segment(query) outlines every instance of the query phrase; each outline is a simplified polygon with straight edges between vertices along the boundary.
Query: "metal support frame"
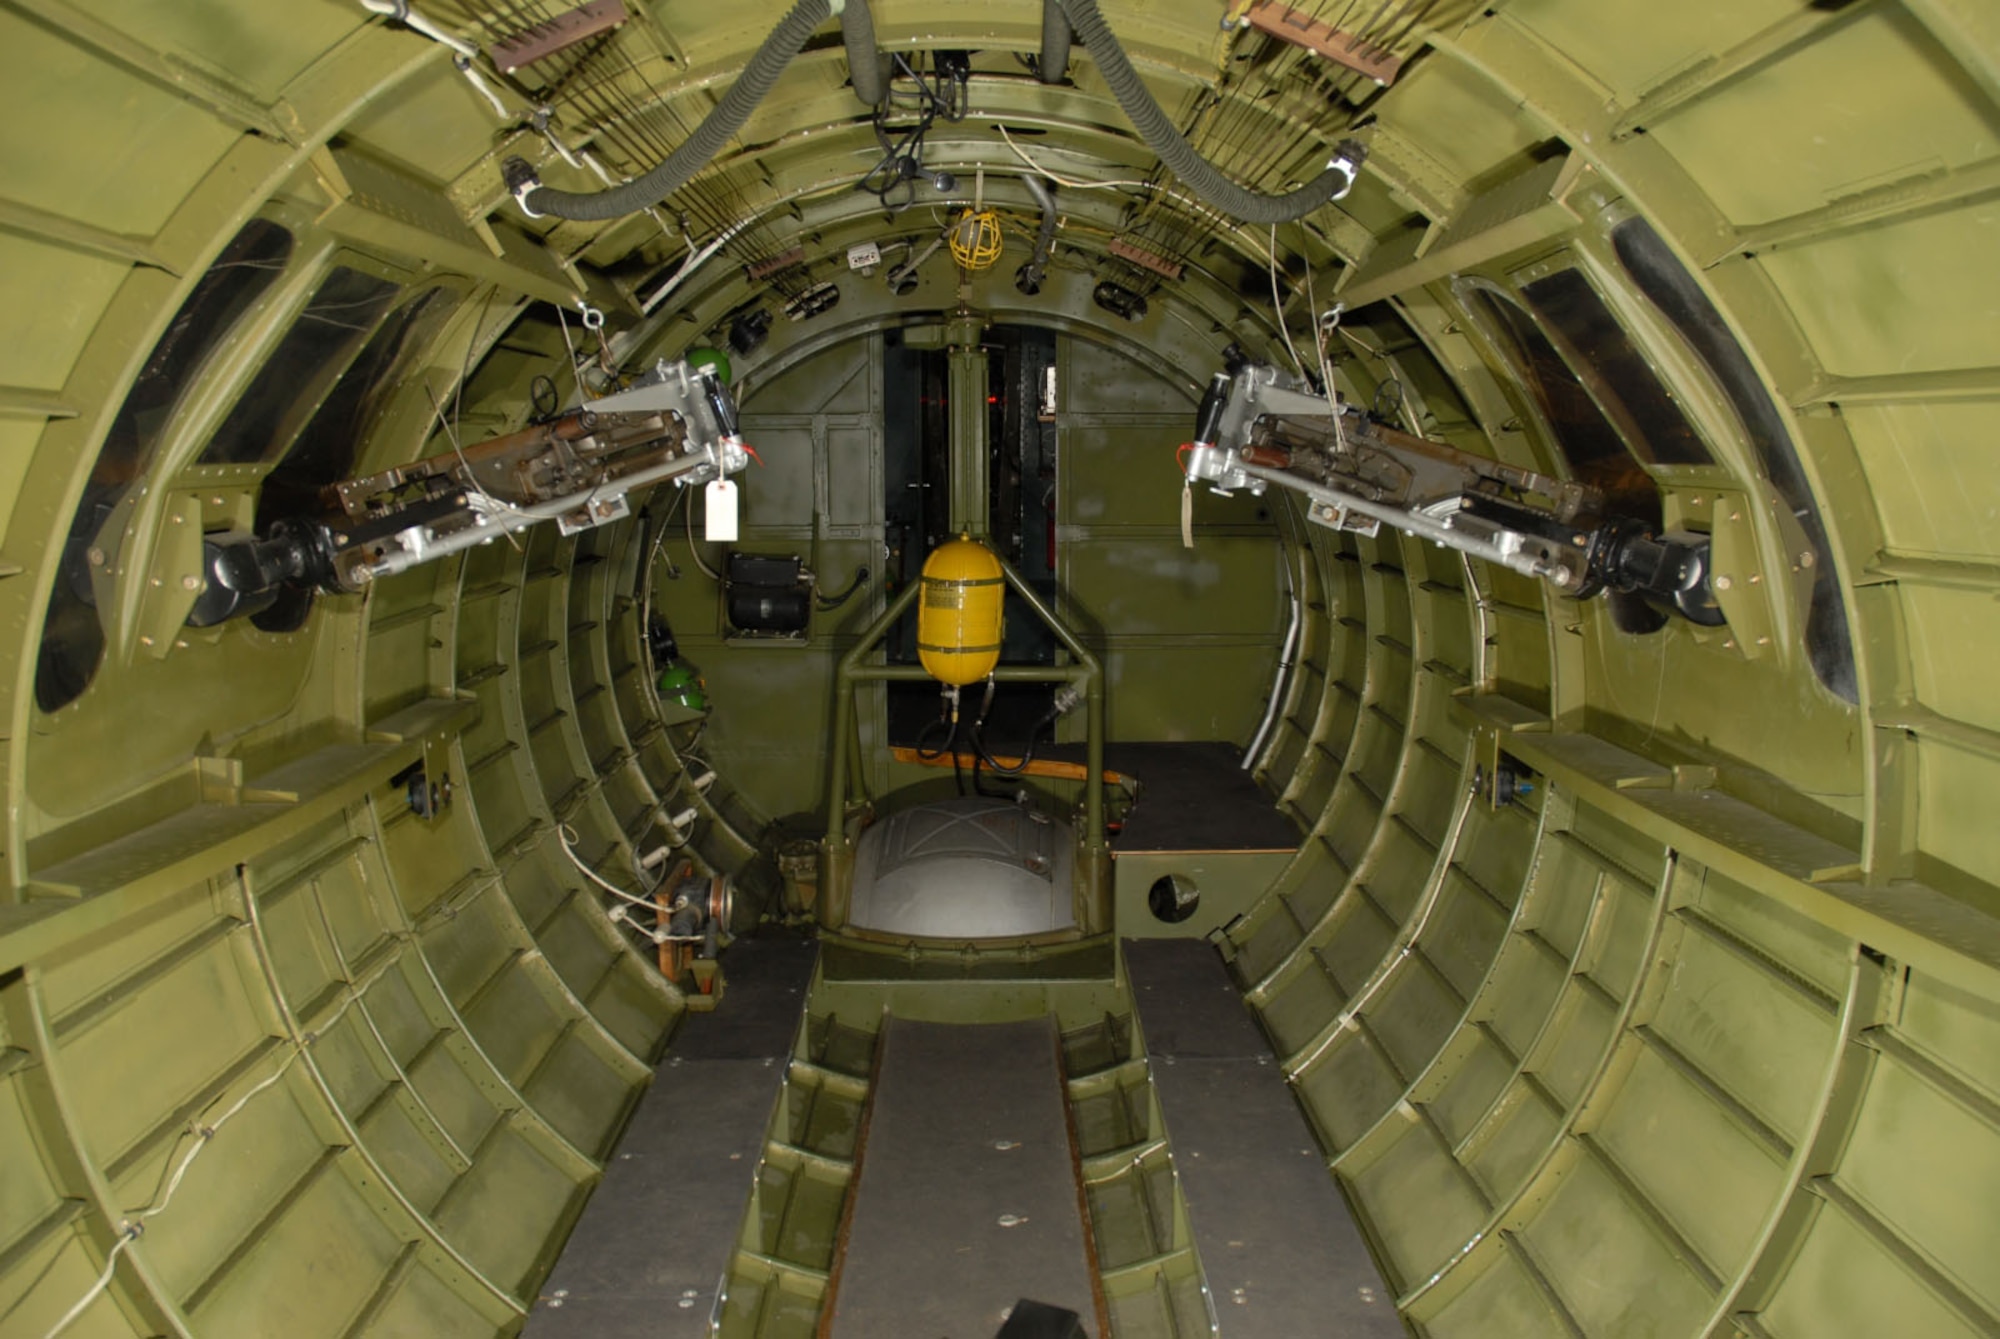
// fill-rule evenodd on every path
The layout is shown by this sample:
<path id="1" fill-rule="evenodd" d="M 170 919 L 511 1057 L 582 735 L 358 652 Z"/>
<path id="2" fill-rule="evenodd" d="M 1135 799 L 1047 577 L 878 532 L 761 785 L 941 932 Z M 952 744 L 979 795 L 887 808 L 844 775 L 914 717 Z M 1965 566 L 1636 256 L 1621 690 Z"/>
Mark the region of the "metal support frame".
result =
<path id="1" fill-rule="evenodd" d="M 1065 666 L 1002 665 L 992 675 L 999 682 L 1068 682 L 1082 687 L 1086 713 L 1085 814 L 1076 867 L 1075 907 L 1078 927 L 1085 935 L 1110 929 L 1109 853 L 1105 838 L 1102 787 L 1104 744 L 1104 677 L 1099 659 L 1064 625 L 1012 565 L 998 559 L 1007 584 L 1056 636 L 1075 663 Z M 836 669 L 832 751 L 829 769 L 827 831 L 821 847 L 819 908 L 821 924 L 835 930 L 845 923 L 851 892 L 855 845 L 847 835 L 846 812 L 851 735 L 854 727 L 853 691 L 860 682 L 927 680 L 929 674 L 917 665 L 864 664 L 864 660 L 911 607 L 922 590 L 921 582 L 908 585 L 844 655 Z"/>
<path id="2" fill-rule="evenodd" d="M 944 330 L 948 349 L 948 402 L 950 409 L 949 523 L 952 532 L 984 538 L 990 535 L 989 486 L 991 449 L 988 413 L 989 356 L 981 341 L 985 321 L 977 314 L 962 312 L 954 315 Z"/>

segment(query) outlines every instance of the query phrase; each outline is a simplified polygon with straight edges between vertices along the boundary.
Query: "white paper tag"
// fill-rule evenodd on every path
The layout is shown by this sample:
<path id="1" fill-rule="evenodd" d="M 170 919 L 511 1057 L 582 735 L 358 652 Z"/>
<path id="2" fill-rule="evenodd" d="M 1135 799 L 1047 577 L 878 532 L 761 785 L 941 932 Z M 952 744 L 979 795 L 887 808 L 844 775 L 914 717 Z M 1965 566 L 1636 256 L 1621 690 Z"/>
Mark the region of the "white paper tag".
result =
<path id="1" fill-rule="evenodd" d="M 734 542 L 738 537 L 738 504 L 737 487 L 734 482 L 727 479 L 718 479 L 707 484 L 705 496 L 705 539 L 710 542 Z"/>
<path id="2" fill-rule="evenodd" d="M 1194 549 L 1194 542 L 1192 527 L 1192 505 L 1191 484 L 1184 480 L 1180 511 L 1181 540 L 1183 548 Z"/>

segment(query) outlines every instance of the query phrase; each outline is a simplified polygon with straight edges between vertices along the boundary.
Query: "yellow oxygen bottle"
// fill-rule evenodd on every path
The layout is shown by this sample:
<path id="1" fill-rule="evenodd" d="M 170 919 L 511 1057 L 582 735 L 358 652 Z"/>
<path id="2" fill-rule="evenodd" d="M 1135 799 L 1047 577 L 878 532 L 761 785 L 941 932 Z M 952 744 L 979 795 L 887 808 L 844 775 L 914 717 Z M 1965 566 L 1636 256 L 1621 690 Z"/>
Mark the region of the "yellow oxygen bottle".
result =
<path id="1" fill-rule="evenodd" d="M 923 566 L 918 617 L 918 651 L 924 670 L 946 685 L 965 686 L 985 678 L 998 664 L 1001 650 L 1005 585 L 1001 564 L 990 549 L 965 534 L 934 549 Z"/>

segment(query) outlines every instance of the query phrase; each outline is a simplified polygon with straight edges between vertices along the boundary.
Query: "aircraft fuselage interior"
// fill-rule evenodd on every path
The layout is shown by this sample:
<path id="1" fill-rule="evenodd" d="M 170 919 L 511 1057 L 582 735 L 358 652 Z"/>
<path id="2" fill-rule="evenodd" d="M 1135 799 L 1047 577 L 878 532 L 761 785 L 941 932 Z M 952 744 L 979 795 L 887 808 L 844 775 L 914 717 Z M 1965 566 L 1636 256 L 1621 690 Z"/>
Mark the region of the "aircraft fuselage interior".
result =
<path id="1" fill-rule="evenodd" d="M 2000 1336 L 2000 420 L 2000 6 L 1986 0 L 858 0 L 0 0 L 0 347 L 1 655 L 0 1339 L 631 1339 L 1795 1339 Z"/>

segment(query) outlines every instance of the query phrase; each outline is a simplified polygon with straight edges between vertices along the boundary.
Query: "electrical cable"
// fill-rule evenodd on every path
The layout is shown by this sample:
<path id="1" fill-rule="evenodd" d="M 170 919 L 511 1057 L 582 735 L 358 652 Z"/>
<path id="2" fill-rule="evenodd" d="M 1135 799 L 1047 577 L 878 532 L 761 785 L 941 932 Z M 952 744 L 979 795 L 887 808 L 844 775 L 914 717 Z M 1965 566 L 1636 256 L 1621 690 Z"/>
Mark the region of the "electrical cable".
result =
<path id="1" fill-rule="evenodd" d="M 581 376 L 581 366 L 577 358 L 567 325 L 566 314 L 560 304 L 554 304 L 557 312 L 576 388 L 579 404 L 590 398 Z"/>
<path id="2" fill-rule="evenodd" d="M 949 91 L 942 91 L 948 82 L 956 82 L 940 70 L 933 85 L 899 53 L 892 56 L 893 69 L 914 83 L 914 92 L 901 96 L 910 100 L 901 105 L 916 109 L 917 122 L 892 139 L 886 124 L 889 114 L 898 107 L 898 95 L 892 83 L 885 98 L 877 107 L 871 125 L 884 157 L 855 183 L 855 190 L 874 195 L 891 215 L 902 212 L 915 202 L 916 181 L 924 172 L 922 157 L 924 139 L 940 115 L 953 122 L 964 117 L 962 105 L 954 112 L 955 100 Z M 941 189 L 949 189 L 951 183 L 946 173 L 932 180 Z M 889 196 L 900 190 L 903 194 L 893 204 Z"/>
<path id="3" fill-rule="evenodd" d="M 693 508 L 690 503 L 683 511 L 683 516 L 688 548 L 692 559 L 699 569 L 714 582 L 721 583 L 723 579 L 719 573 L 708 566 L 697 548 L 693 530 L 692 519 Z"/>
<path id="4" fill-rule="evenodd" d="M 163 1189 L 147 1207 L 127 1213 L 118 1227 L 118 1237 L 108 1252 L 104 1269 L 83 1296 L 46 1332 L 45 1339 L 57 1339 L 105 1292 L 114 1277 L 118 1256 L 144 1233 L 146 1221 L 166 1211 L 195 1160 L 212 1142 L 216 1133 L 246 1107 L 253 1098 L 280 1082 L 305 1051 L 295 1044 L 288 1056 L 273 1073 L 249 1089 L 212 1122 L 204 1123 L 198 1117 L 189 1123 L 187 1133 L 192 1133 L 196 1140 L 175 1167 Z M 350 997 L 340 1012 L 351 1006 L 355 997 Z"/>
<path id="5" fill-rule="evenodd" d="M 1287 349 L 1301 380 L 1305 380 L 1305 371 L 1290 334 L 1279 289 L 1275 250 L 1276 246 L 1276 224 L 1270 226 L 1270 250 L 1267 256 L 1274 309 L 1274 316 Z"/>
<path id="6" fill-rule="evenodd" d="M 1232 231 L 1243 232 L 1242 222 L 1227 217 L 1205 202 L 1172 189 L 1157 180 L 1086 181 L 1061 175 L 1033 159 L 1014 141 L 1004 125 L 995 122 L 994 127 L 1015 157 L 1038 175 L 1066 189 L 1081 190 L 1110 189 L 1136 189 L 1150 193 L 1142 207 L 1149 208 L 1161 202 L 1171 202 L 1189 210 L 1199 218 L 1205 215 L 1215 224 L 1227 224 Z M 1263 240 L 1253 232 L 1249 232 L 1243 241 Z"/>
<path id="7" fill-rule="evenodd" d="M 478 55 L 477 48 L 438 26 L 413 9 L 408 0 L 360 0 L 361 6 L 372 13 L 391 18 L 411 29 L 449 48 L 460 56 L 469 58 Z"/>
<path id="8" fill-rule="evenodd" d="M 566 855 L 579 872 L 598 886 L 627 903 L 644 909 L 657 915 L 664 910 L 671 910 L 650 899 L 638 897 L 608 882 L 591 869 L 574 851 L 574 842 L 581 839 L 568 824 L 557 824 L 557 833 Z M 623 920 L 636 931 L 656 944 L 672 942 L 705 942 L 706 934 L 690 936 L 664 934 L 638 925 L 628 916 Z M 687 843 L 683 840 L 671 844 L 676 850 Z M 656 883 L 654 887 L 656 892 L 660 885 Z"/>
<path id="9" fill-rule="evenodd" d="M 957 686 L 947 686 L 941 691 L 939 716 L 921 729 L 918 734 L 914 750 L 923 761 L 932 761 L 943 756 L 945 748 L 955 745 L 957 733 L 959 698 Z M 940 725 L 946 727 L 946 744 L 935 750 L 927 750 L 924 744 L 925 738 Z"/>
<path id="10" fill-rule="evenodd" d="M 815 607 L 822 612 L 830 612 L 838 609 L 844 605 L 863 588 L 869 577 L 869 569 L 863 565 L 858 567 L 848 585 L 835 595 L 824 597 L 815 596 Z"/>
<path id="11" fill-rule="evenodd" d="M 984 702 L 968 733 L 978 759 L 983 759 L 987 767 L 1002 777 L 1019 776 L 1026 771 L 1033 760 L 1035 748 L 1041 732 L 1062 714 L 1054 705 L 1031 726 L 1024 743 L 1021 756 L 1011 767 L 997 761 L 986 747 L 983 736 L 983 729 L 994 698 L 996 683 L 989 675 Z M 975 762 L 974 780 L 977 786 L 977 762 Z"/>
<path id="12" fill-rule="evenodd" d="M 566 855 L 579 872 L 601 889 L 626 902 L 649 910 L 658 911 L 658 904 L 647 898 L 637 896 L 611 883 L 596 873 L 576 853 L 574 847 L 580 836 L 568 824 L 557 824 L 557 835 Z"/>
<path id="13" fill-rule="evenodd" d="M 1145 190 L 1158 190 L 1158 183 L 1144 180 L 1130 180 L 1093 182 L 1063 177 L 1028 156 L 1015 142 L 1004 125 L 995 122 L 994 128 L 999 131 L 1008 148 L 1027 166 L 1039 175 L 1066 189 L 1082 190 L 1135 188 Z"/>
<path id="14" fill-rule="evenodd" d="M 983 752 L 975 747 L 972 768 L 972 779 L 974 794 L 981 798 L 1003 799 L 1007 798 L 1003 793 L 991 792 L 986 789 L 981 778 L 981 769 L 983 761 Z"/>

